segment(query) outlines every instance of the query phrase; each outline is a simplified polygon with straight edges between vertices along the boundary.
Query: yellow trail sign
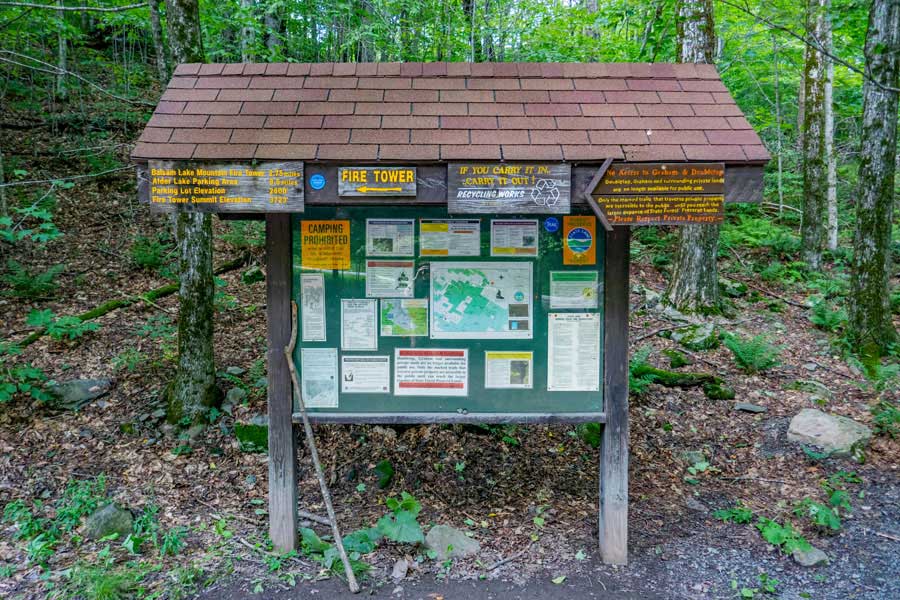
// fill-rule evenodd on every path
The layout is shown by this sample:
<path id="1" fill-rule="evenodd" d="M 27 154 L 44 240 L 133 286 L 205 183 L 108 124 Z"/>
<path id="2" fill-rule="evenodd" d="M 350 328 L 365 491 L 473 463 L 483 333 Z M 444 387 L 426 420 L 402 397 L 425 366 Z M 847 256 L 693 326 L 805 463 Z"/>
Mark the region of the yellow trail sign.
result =
<path id="1" fill-rule="evenodd" d="M 357 188 L 357 191 L 362 193 L 375 192 L 392 192 L 390 191 L 399 192 L 403 189 L 399 187 L 379 187 L 363 186 Z"/>

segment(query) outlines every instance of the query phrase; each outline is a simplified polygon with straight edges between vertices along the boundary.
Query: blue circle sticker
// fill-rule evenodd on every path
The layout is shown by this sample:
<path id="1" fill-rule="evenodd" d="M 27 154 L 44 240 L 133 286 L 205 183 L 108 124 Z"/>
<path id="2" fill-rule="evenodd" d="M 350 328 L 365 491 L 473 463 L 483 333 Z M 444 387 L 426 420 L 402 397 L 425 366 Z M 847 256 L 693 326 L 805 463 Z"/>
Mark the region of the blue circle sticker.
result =
<path id="1" fill-rule="evenodd" d="M 591 248 L 593 241 L 590 233 L 586 228 L 576 227 L 570 231 L 567 237 L 566 242 L 567 247 L 576 255 L 583 254 Z"/>
<path id="2" fill-rule="evenodd" d="M 559 220 L 555 217 L 549 217 L 544 220 L 544 226 L 545 230 L 549 233 L 554 233 L 559 230 L 560 225 Z"/>
<path id="3" fill-rule="evenodd" d="M 311 188 L 316 190 L 320 190 L 324 188 L 326 184 L 326 180 L 325 176 L 319 173 L 317 173 L 310 176 L 309 183 Z"/>

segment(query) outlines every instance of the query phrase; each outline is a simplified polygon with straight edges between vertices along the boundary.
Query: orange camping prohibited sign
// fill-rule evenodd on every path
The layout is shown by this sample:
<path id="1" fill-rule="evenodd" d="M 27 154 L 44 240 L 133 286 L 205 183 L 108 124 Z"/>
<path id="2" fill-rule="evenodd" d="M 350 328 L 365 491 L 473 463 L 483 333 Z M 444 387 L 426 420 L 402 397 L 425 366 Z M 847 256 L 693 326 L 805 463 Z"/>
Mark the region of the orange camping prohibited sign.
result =
<path id="1" fill-rule="evenodd" d="M 303 268 L 320 269 L 348 270 L 350 266 L 350 220 L 305 220 L 300 222 L 301 244 L 301 263 Z"/>
<path id="2" fill-rule="evenodd" d="M 596 218 L 592 216 L 563 216 L 563 265 L 596 265 Z"/>

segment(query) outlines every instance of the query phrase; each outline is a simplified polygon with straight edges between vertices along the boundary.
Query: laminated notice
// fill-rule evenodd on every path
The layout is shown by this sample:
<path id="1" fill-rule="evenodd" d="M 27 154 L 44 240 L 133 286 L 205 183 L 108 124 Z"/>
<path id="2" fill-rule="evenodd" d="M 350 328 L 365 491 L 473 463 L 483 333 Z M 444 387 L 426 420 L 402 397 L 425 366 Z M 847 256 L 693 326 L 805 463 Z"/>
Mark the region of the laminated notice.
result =
<path id="1" fill-rule="evenodd" d="M 481 236 L 480 219 L 420 219 L 419 243 L 421 256 L 480 256 L 481 248 Z"/>
<path id="2" fill-rule="evenodd" d="M 366 219 L 366 255 L 371 256 L 414 256 L 415 219 Z"/>
<path id="3" fill-rule="evenodd" d="M 346 394 L 367 393 L 386 394 L 390 393 L 390 355 L 375 356 L 347 355 L 341 357 L 341 392 Z"/>
<path id="4" fill-rule="evenodd" d="M 338 381 L 337 348 L 301 348 L 301 391 L 303 400 L 307 408 L 338 408 Z"/>
<path id="5" fill-rule="evenodd" d="M 485 351 L 485 389 L 531 389 L 533 378 L 533 352 L 513 351 Z"/>
<path id="6" fill-rule="evenodd" d="M 539 241 L 538 228 L 538 220 L 491 220 L 491 241 L 490 246 L 491 256 L 514 257 L 518 256 L 537 257 Z"/>
<path id="7" fill-rule="evenodd" d="M 341 299 L 341 350 L 377 350 L 378 333 L 376 316 L 377 306 L 377 300 L 371 299 Z"/>
<path id="8" fill-rule="evenodd" d="M 350 270 L 350 220 L 304 220 L 300 222 L 302 267 L 310 269 L 337 270 Z"/>
<path id="9" fill-rule="evenodd" d="M 468 396 L 468 349 L 403 349 L 397 348 L 395 352 L 394 381 L 394 394 L 400 396 Z"/>
<path id="10" fill-rule="evenodd" d="M 319 342 L 326 341 L 326 320 L 325 311 L 324 278 L 323 273 L 304 273 L 300 275 L 301 325 L 302 334 L 301 341 L 308 342 Z"/>
<path id="11" fill-rule="evenodd" d="M 600 379 L 600 313 L 549 313 L 548 318 L 548 391 L 599 391 Z"/>

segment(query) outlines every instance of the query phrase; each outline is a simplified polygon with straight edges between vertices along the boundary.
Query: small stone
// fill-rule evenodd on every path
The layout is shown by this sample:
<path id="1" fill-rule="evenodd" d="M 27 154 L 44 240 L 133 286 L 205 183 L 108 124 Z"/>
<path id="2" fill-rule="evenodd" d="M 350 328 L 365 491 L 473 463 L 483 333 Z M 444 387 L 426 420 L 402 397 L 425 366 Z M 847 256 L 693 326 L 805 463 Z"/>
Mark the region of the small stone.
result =
<path id="1" fill-rule="evenodd" d="M 119 507 L 113 503 L 110 503 L 91 514 L 87 519 L 84 526 L 84 533 L 85 537 L 95 540 L 117 533 L 123 538 L 132 532 L 133 522 L 133 517 L 130 511 Z"/>
<path id="2" fill-rule="evenodd" d="M 703 451 L 699 450 L 686 450 L 681 453 L 681 458 L 686 464 L 693 465 L 702 462 L 706 461 L 706 457 Z"/>
<path id="3" fill-rule="evenodd" d="M 234 406 L 242 403 L 248 396 L 246 390 L 240 387 L 234 387 L 229 389 L 225 397 L 225 404 L 229 404 L 232 406 Z"/>
<path id="4" fill-rule="evenodd" d="M 162 419 L 166 417 L 166 413 L 165 409 L 155 409 L 151 414 L 151 418 L 152 417 L 155 419 Z"/>
<path id="5" fill-rule="evenodd" d="M 690 509 L 697 512 L 701 512 L 705 513 L 708 512 L 708 508 L 703 504 L 694 498 L 690 496 L 686 501 L 686 506 Z"/>
<path id="6" fill-rule="evenodd" d="M 236 366 L 230 366 L 226 368 L 226 373 L 233 376 L 238 376 L 243 375 L 246 371 L 242 367 Z"/>
<path id="7" fill-rule="evenodd" d="M 56 398 L 55 405 L 70 410 L 78 410 L 91 401 L 108 393 L 112 387 L 112 381 L 108 379 L 85 379 L 83 380 L 73 380 L 48 386 L 48 390 Z"/>
<path id="8" fill-rule="evenodd" d="M 804 409 L 792 418 L 790 423 L 786 439 L 793 442 L 815 446 L 821 448 L 834 456 L 845 456 L 850 455 L 855 447 L 864 446 L 872 438 L 872 433 L 869 428 L 846 417 L 828 414 L 815 409 Z"/>
<path id="9" fill-rule="evenodd" d="M 805 567 L 813 567 L 821 565 L 827 565 L 830 561 L 828 556 L 824 551 L 812 545 L 810 551 L 804 551 L 798 548 L 795 548 L 792 553 L 793 559 L 799 564 Z"/>
<path id="10" fill-rule="evenodd" d="M 757 405 L 750 403 L 743 402 L 739 402 L 734 404 L 734 410 L 753 413 L 762 413 L 767 412 L 767 408 L 762 406 Z"/>
<path id="11" fill-rule="evenodd" d="M 400 582 L 406 577 L 409 567 L 409 562 L 405 558 L 401 558 L 395 562 L 393 567 L 391 576 L 395 584 Z"/>
<path id="12" fill-rule="evenodd" d="M 817 363 L 809 362 L 804 364 L 803 365 L 804 369 L 808 370 L 809 371 L 815 371 L 818 367 Z"/>
<path id="13" fill-rule="evenodd" d="M 189 441 L 193 442 L 197 440 L 202 436 L 206 429 L 205 425 L 197 423 L 199 424 L 192 425 L 186 432 L 186 436 Z"/>
<path id="14" fill-rule="evenodd" d="M 461 558 L 480 552 L 480 542 L 466 536 L 464 532 L 446 525 L 436 525 L 428 532 L 425 542 L 426 547 L 434 551 L 438 561 L 443 561 L 449 558 Z"/>

